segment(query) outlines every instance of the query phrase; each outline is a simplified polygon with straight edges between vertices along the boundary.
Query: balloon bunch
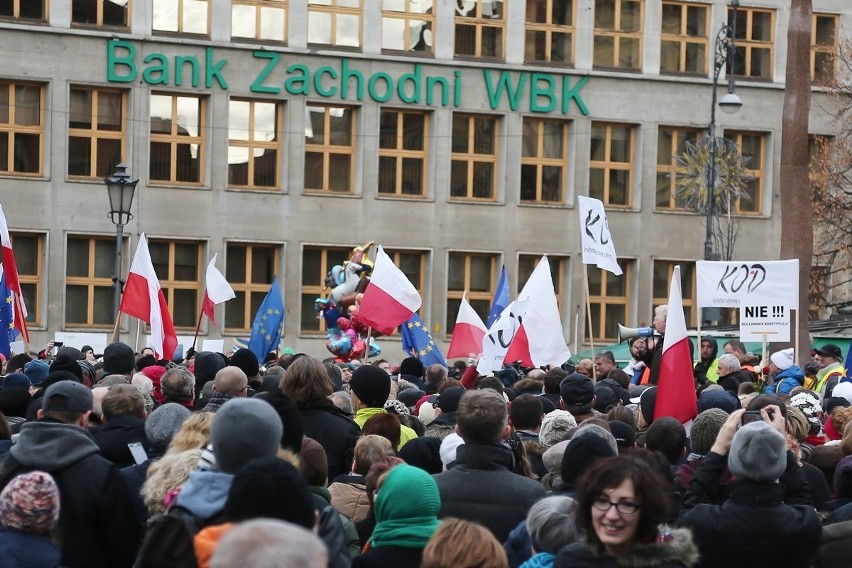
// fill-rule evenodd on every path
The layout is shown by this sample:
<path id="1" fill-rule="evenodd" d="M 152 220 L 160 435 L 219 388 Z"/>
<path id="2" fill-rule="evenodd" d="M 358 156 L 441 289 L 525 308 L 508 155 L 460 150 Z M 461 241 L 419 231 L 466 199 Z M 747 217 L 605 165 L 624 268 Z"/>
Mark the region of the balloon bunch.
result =
<path id="1" fill-rule="evenodd" d="M 371 357 L 377 357 L 381 352 L 381 347 L 372 336 L 368 338 L 369 327 L 358 319 L 358 304 L 369 282 L 372 266 L 372 262 L 366 258 L 366 252 L 373 245 L 372 241 L 354 249 L 351 259 L 342 265 L 336 265 L 327 273 L 324 283 L 324 289 L 332 288 L 328 296 L 315 299 L 315 310 L 326 323 L 327 333 L 326 348 L 340 361 L 346 362 L 356 359 L 362 359 L 366 353 Z M 372 335 L 377 335 L 375 329 Z"/>

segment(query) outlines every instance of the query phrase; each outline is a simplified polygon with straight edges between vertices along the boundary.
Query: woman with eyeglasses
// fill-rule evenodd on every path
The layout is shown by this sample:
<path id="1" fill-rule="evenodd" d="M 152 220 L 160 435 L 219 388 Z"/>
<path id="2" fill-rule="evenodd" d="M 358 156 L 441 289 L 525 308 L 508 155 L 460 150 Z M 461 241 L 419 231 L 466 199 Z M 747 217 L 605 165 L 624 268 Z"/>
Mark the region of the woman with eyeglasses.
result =
<path id="1" fill-rule="evenodd" d="M 570 545 L 559 551 L 554 567 L 600 567 L 607 568 L 630 567 L 691 567 L 698 564 L 698 552 L 688 529 L 668 530 L 660 526 L 668 518 L 669 500 L 666 490 L 669 484 L 645 463 L 625 455 L 599 460 L 579 479 L 576 497 L 576 522 L 579 529 L 585 533 L 583 542 Z"/>

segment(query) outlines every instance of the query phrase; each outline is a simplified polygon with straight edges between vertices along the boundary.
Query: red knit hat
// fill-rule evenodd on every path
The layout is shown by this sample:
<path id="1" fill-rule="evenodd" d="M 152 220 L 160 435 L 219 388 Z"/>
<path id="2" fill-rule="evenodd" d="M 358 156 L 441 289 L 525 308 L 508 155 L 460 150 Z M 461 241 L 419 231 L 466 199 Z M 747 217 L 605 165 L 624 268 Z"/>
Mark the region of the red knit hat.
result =
<path id="1" fill-rule="evenodd" d="M 59 490 L 52 476 L 44 471 L 34 471 L 16 476 L 0 493 L 0 525 L 17 530 L 39 534 L 47 533 L 55 526 L 59 518 L 60 506 Z"/>

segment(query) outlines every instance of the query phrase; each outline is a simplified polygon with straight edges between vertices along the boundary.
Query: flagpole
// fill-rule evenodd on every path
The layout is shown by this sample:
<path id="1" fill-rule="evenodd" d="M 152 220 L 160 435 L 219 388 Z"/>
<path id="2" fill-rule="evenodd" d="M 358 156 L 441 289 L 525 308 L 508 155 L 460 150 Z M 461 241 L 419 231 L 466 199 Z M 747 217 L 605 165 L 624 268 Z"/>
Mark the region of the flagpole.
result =
<path id="1" fill-rule="evenodd" d="M 118 311 L 117 316 L 112 335 L 112 342 L 115 343 L 119 341 L 119 328 L 121 316 L 121 311 Z"/>
<path id="2" fill-rule="evenodd" d="M 203 309 L 201 309 L 199 315 L 198 320 L 192 345 L 190 348 L 195 349 L 202 319 L 203 315 Z"/>
<path id="3" fill-rule="evenodd" d="M 588 265 L 584 263 L 584 270 L 585 276 L 584 281 L 584 285 L 587 307 L 587 312 L 589 327 L 589 333 L 590 347 L 592 354 L 593 365 L 592 366 L 592 377 L 594 383 L 597 379 L 596 370 L 594 363 L 594 355 L 595 357 L 593 334 L 592 320 L 590 298 L 590 293 L 588 281 Z"/>
<path id="4" fill-rule="evenodd" d="M 368 331 L 367 335 L 365 352 L 364 357 L 364 364 L 369 364 L 370 338 L 371 340 L 372 327 L 368 327 Z"/>
<path id="5" fill-rule="evenodd" d="M 137 353 L 140 351 L 139 346 L 138 348 L 141 328 L 141 321 L 137 319 L 137 326 L 136 337 L 134 345 L 134 348 Z"/>

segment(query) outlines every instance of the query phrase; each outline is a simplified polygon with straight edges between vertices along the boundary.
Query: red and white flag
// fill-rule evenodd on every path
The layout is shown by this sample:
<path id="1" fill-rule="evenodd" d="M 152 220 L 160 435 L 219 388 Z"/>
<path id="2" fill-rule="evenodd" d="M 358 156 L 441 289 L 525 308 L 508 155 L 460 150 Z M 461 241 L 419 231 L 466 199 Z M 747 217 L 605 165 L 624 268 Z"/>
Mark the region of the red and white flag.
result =
<path id="1" fill-rule="evenodd" d="M 0 242 L 2 245 L 2 262 L 5 275 L 7 288 L 12 292 L 13 302 L 14 321 L 15 325 L 20 331 L 25 342 L 29 343 L 29 336 L 26 322 L 27 312 L 22 293 L 17 268 L 13 251 L 6 218 L 1 205 L 0 208 Z"/>
<path id="2" fill-rule="evenodd" d="M 673 272 L 670 288 L 662 357 L 658 380 L 658 388 L 654 416 L 655 420 L 661 417 L 672 416 L 684 424 L 697 416 L 697 404 L 690 348 L 682 302 L 680 267 L 676 266 Z"/>
<path id="3" fill-rule="evenodd" d="M 463 293 L 456 321 L 453 329 L 451 342 L 446 355 L 446 359 L 461 358 L 479 355 L 482 351 L 482 342 L 487 330 L 485 325 L 480 317 L 470 305 Z"/>
<path id="4" fill-rule="evenodd" d="M 358 309 L 358 318 L 369 326 L 386 335 L 391 334 L 396 327 L 410 319 L 413 314 L 417 312 L 422 304 L 422 300 L 418 292 L 405 275 L 393 262 L 380 245 L 377 250 L 375 265 L 370 282 L 365 291 Z"/>
<path id="5" fill-rule="evenodd" d="M 151 330 L 151 345 L 158 358 L 171 360 L 178 342 L 174 326 L 166 302 L 152 263 L 144 232 L 141 237 L 131 265 L 120 306 L 120 311 L 148 323 Z"/>
<path id="6" fill-rule="evenodd" d="M 214 326 L 216 325 L 215 319 L 214 306 L 229 300 L 235 298 L 235 292 L 218 269 L 214 266 L 218 255 L 214 255 L 208 265 L 206 273 L 206 286 L 204 298 L 202 306 L 202 311 L 209 319 Z"/>

